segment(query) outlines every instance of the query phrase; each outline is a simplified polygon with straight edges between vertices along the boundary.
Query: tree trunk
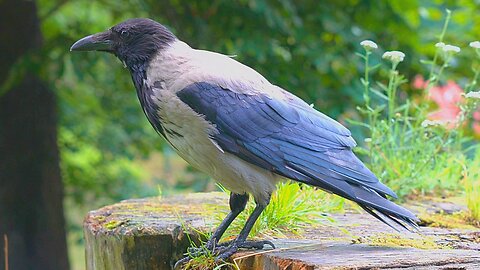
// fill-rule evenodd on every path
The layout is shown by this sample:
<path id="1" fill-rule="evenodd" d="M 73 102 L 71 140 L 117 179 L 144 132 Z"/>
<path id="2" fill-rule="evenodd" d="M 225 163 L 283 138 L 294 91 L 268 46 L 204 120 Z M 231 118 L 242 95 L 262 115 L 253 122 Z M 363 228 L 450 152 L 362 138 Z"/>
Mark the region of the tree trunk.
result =
<path id="1" fill-rule="evenodd" d="M 56 96 L 46 86 L 34 72 L 28 71 L 18 82 L 4 93 L 0 93 L 0 235 L 2 248 L 4 235 L 8 237 L 8 255 L 9 269 L 21 270 L 26 269 L 69 269 L 68 262 L 62 200 L 63 196 L 63 186 L 60 174 L 57 138 Z M 35 1 L 4 0 L 0 2 L 0 38 L 1 42 L 0 59 L 0 86 L 4 83 L 13 63 L 28 52 L 33 52 L 41 47 L 41 31 Z M 0 251 L 0 270 L 5 266 L 5 253 Z"/>

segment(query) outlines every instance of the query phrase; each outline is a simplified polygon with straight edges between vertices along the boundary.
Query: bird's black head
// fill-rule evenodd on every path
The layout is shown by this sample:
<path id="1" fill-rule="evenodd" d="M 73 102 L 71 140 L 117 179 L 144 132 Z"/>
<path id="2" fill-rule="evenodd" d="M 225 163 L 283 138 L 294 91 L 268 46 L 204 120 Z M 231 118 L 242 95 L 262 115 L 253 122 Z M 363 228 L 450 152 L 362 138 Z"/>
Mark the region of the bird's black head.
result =
<path id="1" fill-rule="evenodd" d="M 164 26 L 150 19 L 141 18 L 127 20 L 112 27 L 108 30 L 82 38 L 73 44 L 70 51 L 103 51 L 113 53 L 129 67 L 131 68 L 135 66 L 144 64 L 149 61 L 156 52 L 166 47 L 177 38 Z"/>

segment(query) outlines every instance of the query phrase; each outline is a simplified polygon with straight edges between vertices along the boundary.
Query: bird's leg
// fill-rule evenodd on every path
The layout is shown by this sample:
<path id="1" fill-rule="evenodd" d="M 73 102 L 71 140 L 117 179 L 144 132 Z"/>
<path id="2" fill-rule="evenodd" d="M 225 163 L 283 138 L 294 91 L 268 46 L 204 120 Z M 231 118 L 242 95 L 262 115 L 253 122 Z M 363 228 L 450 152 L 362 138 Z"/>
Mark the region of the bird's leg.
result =
<path id="1" fill-rule="evenodd" d="M 242 230 L 239 234 L 236 239 L 231 242 L 228 246 L 220 250 L 219 251 L 216 260 L 225 260 L 238 251 L 239 248 L 254 249 L 263 249 L 264 245 L 269 245 L 273 248 L 275 248 L 274 244 L 269 241 L 246 241 L 247 238 L 254 224 L 262 212 L 268 204 L 269 199 L 266 203 L 261 203 L 257 202 L 257 204 L 254 210 L 248 219 Z"/>
<path id="2" fill-rule="evenodd" d="M 231 211 L 229 213 L 223 220 L 207 242 L 204 247 L 196 248 L 189 248 L 189 255 L 180 260 L 175 264 L 175 268 L 179 265 L 187 262 L 193 257 L 199 256 L 205 253 L 206 249 L 212 251 L 217 246 L 218 242 L 227 229 L 233 221 L 245 208 L 246 204 L 248 201 L 248 194 L 238 194 L 232 192 L 230 195 L 229 203 Z"/>
<path id="3" fill-rule="evenodd" d="M 207 242 L 205 246 L 208 250 L 212 250 L 217 244 L 220 239 L 226 230 L 237 216 L 244 210 L 248 201 L 248 194 L 241 194 L 231 193 L 229 202 L 230 208 L 230 212 L 224 219 L 215 231 Z"/>

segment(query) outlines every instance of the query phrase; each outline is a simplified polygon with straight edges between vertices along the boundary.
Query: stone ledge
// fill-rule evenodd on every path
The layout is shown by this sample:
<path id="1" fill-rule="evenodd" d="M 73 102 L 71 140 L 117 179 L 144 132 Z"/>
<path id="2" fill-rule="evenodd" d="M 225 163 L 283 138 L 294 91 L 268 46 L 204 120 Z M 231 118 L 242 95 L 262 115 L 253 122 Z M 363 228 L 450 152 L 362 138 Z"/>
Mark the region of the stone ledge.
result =
<path id="1" fill-rule="evenodd" d="M 421 249 L 391 245 L 388 241 L 377 247 L 368 244 L 375 244 L 372 240 L 381 233 L 387 235 L 395 232 L 368 215 L 354 212 L 332 215 L 338 221 L 332 226 L 317 227 L 306 230 L 303 239 L 274 239 L 277 249 L 258 252 L 241 252 L 235 255 L 233 261 L 242 269 L 402 269 L 480 269 L 480 228 L 446 229 L 422 227 L 421 235 L 407 234 L 400 236 L 415 239 L 427 238 L 434 244 L 431 248 Z M 183 228 L 194 228 L 199 231 L 212 230 L 212 217 L 208 214 L 215 210 L 215 206 L 228 207 L 228 195 L 221 193 L 197 193 L 160 199 L 156 198 L 136 199 L 128 200 L 92 211 L 85 218 L 84 226 L 87 270 L 116 269 L 172 269 L 172 264 L 179 258 L 189 245 L 189 238 L 198 241 L 198 234 L 191 232 L 185 233 Z M 347 235 L 343 229 L 349 230 Z"/>

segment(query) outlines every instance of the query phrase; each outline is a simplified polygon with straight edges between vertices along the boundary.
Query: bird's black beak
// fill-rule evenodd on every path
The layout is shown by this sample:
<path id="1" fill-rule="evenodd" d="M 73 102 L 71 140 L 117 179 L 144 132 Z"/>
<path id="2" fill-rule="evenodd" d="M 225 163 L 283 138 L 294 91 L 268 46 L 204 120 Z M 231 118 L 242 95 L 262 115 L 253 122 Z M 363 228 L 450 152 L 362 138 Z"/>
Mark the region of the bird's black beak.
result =
<path id="1" fill-rule="evenodd" d="M 76 42 L 71 46 L 70 51 L 102 51 L 113 52 L 113 43 L 110 37 L 110 31 L 106 31 L 88 36 L 81 39 Z"/>

